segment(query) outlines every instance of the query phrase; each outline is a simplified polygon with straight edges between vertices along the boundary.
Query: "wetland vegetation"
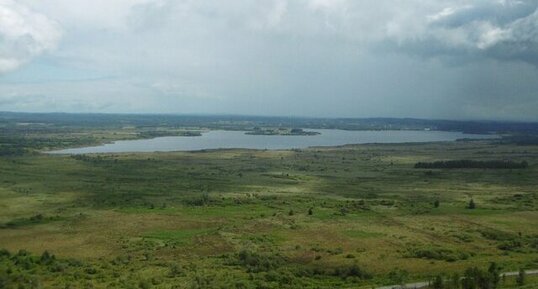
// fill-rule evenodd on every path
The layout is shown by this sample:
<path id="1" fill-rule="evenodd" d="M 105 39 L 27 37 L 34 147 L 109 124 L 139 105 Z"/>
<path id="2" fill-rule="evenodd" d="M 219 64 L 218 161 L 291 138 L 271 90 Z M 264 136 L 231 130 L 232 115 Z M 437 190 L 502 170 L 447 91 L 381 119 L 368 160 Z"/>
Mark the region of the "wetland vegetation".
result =
<path id="1" fill-rule="evenodd" d="M 146 137 L 145 131 L 195 132 L 212 128 L 202 125 L 174 126 L 155 124 L 114 126 L 55 121 L 27 124 L 3 122 L 1 135 L 4 152 L 0 160 L 0 286 L 6 288 L 365 288 L 430 280 L 435 288 L 478 288 L 486 283 L 501 288 L 534 288 L 538 282 L 535 275 L 501 277 L 500 272 L 538 269 L 538 145 L 520 145 L 503 139 L 407 144 L 370 144 L 274 151 L 233 149 L 190 152 L 124 153 L 65 155 L 41 154 L 40 150 L 102 143 L 114 140 Z M 465 159 L 462 166 L 429 165 L 416 168 L 416 164 L 444 164 Z M 493 261 L 499 281 L 489 270 Z M 525 166 L 496 166 L 506 163 Z M 459 279 L 458 287 L 448 284 Z"/>

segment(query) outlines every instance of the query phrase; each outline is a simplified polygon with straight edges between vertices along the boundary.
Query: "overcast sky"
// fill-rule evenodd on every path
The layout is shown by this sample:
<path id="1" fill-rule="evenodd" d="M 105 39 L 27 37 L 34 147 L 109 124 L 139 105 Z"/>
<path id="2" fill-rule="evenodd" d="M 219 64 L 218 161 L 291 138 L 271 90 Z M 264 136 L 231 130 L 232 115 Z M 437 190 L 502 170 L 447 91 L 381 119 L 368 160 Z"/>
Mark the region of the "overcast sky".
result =
<path id="1" fill-rule="evenodd" d="M 202 0 L 0 0 L 0 111 L 125 112 L 148 113 L 208 113 L 342 117 L 414 117 L 425 118 L 538 120 L 538 1 L 478 0 L 235 0 L 210 1 Z"/>

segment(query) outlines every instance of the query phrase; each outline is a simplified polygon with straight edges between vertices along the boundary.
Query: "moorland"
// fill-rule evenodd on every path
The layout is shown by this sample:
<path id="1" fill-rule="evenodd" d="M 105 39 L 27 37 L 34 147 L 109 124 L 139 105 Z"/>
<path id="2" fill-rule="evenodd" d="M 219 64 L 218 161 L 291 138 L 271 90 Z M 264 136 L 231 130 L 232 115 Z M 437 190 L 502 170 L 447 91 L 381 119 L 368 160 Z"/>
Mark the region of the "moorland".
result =
<path id="1" fill-rule="evenodd" d="M 512 123 L 503 126 L 517 132 L 500 139 L 410 144 L 370 144 L 294 150 L 252 150 L 236 149 L 183 152 L 52 155 L 42 152 L 54 149 L 165 135 L 196 135 L 197 131 L 216 128 L 243 129 L 247 126 L 274 126 L 279 120 L 247 122 L 238 119 L 172 123 L 169 118 L 133 121 L 129 116 L 117 116 L 98 123 L 82 115 L 46 115 L 2 114 L 0 129 L 0 287 L 9 288 L 367 288 L 441 278 L 448 289 L 465 286 L 463 277 L 475 267 L 482 273 L 493 267 L 498 272 L 538 269 L 538 148 L 534 141 L 518 142 L 522 137 Z M 523 282 L 516 276 L 503 277 L 494 284 L 498 288 L 536 288 L 538 277 L 528 274 Z M 286 126 L 308 128 L 312 120 L 301 120 Z M 489 128 L 490 124 L 472 123 L 457 126 Z"/>

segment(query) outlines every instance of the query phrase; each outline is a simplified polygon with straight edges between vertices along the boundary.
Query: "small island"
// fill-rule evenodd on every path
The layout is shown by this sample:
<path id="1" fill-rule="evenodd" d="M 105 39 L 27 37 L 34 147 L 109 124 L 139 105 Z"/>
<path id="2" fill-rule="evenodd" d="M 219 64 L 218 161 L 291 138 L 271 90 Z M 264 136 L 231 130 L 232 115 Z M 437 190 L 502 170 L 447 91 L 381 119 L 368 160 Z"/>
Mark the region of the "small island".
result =
<path id="1" fill-rule="evenodd" d="M 174 136 L 193 137 L 197 137 L 202 135 L 201 131 L 187 130 L 148 130 L 146 131 L 142 131 L 138 133 L 139 137 L 144 139 L 160 137 Z"/>
<path id="2" fill-rule="evenodd" d="M 303 129 L 299 128 L 266 128 L 254 127 L 252 131 L 249 131 L 244 134 L 253 135 L 272 135 L 295 136 L 310 136 L 317 135 L 321 134 L 319 132 L 311 131 L 304 131 Z"/>

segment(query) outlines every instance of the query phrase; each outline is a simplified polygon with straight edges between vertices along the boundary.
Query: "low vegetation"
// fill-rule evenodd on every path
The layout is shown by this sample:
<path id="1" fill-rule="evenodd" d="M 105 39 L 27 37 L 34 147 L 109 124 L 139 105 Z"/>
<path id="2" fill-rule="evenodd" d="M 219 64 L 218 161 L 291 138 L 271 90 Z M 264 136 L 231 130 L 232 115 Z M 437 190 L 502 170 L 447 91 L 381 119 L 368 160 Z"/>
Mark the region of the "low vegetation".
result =
<path id="1" fill-rule="evenodd" d="M 71 145 L 69 134 L 24 134 L 18 131 L 2 135 L 10 146 L 20 141 L 25 152 L 0 157 L 0 249 L 0 288 L 365 288 L 427 280 L 436 281 L 443 289 L 464 287 L 450 287 L 450 280 L 467 280 L 477 288 L 488 275 L 490 263 L 494 262 L 500 277 L 497 288 L 537 285 L 536 275 L 528 274 L 502 277 L 502 272 L 538 268 L 538 165 L 538 146 L 522 146 L 494 141 L 463 141 L 442 143 L 366 145 L 283 151 L 229 150 L 194 152 L 132 153 L 67 156 L 40 154 L 38 149 Z M 439 160 L 468 160 L 482 164 L 493 156 L 500 160 L 510 160 L 515 164 L 527 163 L 526 169 L 414 169 L 415 163 L 433 163 Z M 80 130 L 91 141 L 134 138 L 141 128 L 112 128 L 94 127 Z M 201 131 L 194 126 L 184 131 Z"/>
<path id="2" fill-rule="evenodd" d="M 537 284 L 533 281 L 531 284 L 526 284 L 526 271 L 522 268 L 515 272 L 501 272 L 501 269 L 496 263 L 492 262 L 486 270 L 476 267 L 468 267 L 460 276 L 460 273 L 456 272 L 451 275 L 444 274 L 440 274 L 432 278 L 429 282 L 428 288 L 435 289 L 486 289 L 509 288 L 536 288 L 533 284 Z"/>
<path id="3" fill-rule="evenodd" d="M 528 167 L 527 161 L 516 162 L 510 161 L 488 160 L 489 161 L 467 160 L 453 160 L 449 161 L 422 162 L 415 163 L 415 168 L 432 169 L 463 169 L 467 168 L 476 169 L 523 169 Z"/>

